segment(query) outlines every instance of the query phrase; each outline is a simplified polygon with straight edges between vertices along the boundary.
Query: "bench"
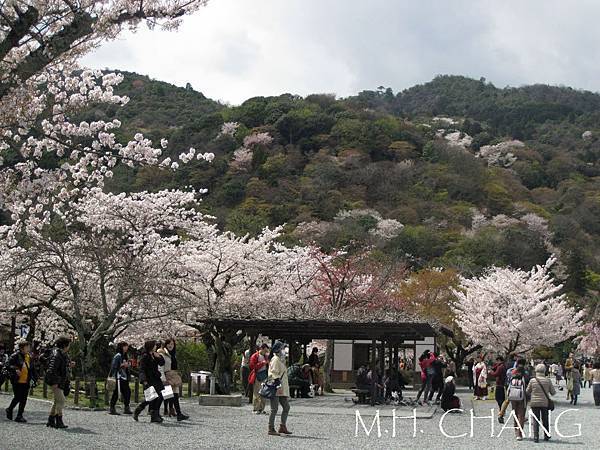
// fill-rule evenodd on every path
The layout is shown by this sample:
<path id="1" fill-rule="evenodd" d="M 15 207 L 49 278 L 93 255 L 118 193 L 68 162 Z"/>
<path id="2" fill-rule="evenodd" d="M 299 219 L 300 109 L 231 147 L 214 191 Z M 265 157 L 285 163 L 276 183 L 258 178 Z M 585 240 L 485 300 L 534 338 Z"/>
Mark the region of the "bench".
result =
<path id="1" fill-rule="evenodd" d="M 357 389 L 352 389 L 352 392 L 356 395 L 358 399 L 357 403 L 360 404 L 370 404 L 368 400 L 370 398 L 371 394 L 370 390 L 365 389 L 361 389 L 355 388 Z"/>

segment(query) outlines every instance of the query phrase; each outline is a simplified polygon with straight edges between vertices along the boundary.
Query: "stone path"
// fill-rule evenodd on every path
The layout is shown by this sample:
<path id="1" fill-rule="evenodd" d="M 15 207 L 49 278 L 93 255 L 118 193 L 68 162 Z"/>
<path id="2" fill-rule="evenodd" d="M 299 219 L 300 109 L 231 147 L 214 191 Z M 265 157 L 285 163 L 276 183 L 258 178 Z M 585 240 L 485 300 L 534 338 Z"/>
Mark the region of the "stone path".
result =
<path id="1" fill-rule="evenodd" d="M 143 415 L 137 424 L 130 416 L 111 416 L 103 412 L 66 410 L 65 421 L 71 427 L 65 431 L 45 428 L 49 402 L 31 399 L 26 410 L 27 424 L 11 423 L 0 414 L 0 449 L 14 450 L 77 449 L 196 449 L 200 448 L 229 449 L 385 449 L 400 448 L 423 449 L 506 449 L 532 447 L 542 449 L 575 449 L 584 450 L 597 448 L 600 441 L 600 408 L 593 406 L 591 389 L 582 389 L 582 395 L 575 411 L 564 413 L 559 421 L 559 430 L 563 435 L 576 434 L 577 424 L 581 424 L 581 436 L 560 438 L 554 431 L 551 442 L 534 445 L 530 438 L 518 443 L 511 428 L 500 433 L 501 427 L 494 418 L 473 419 L 473 437 L 470 436 L 471 426 L 470 411 L 446 416 L 442 422 L 442 429 L 449 435 L 467 434 L 456 439 L 444 437 L 440 428 L 442 413 L 438 408 L 417 408 L 417 419 L 397 419 L 395 437 L 392 421 L 393 407 L 380 407 L 380 423 L 381 437 L 377 436 L 376 426 L 368 437 L 359 421 L 357 434 L 356 409 L 340 395 L 308 400 L 294 398 L 288 425 L 294 434 L 288 437 L 266 436 L 268 415 L 254 416 L 249 405 L 238 408 L 214 407 L 201 407 L 188 399 L 183 404 L 184 410 L 193 417 L 191 421 L 178 423 L 168 417 L 163 425 L 150 424 L 148 416 Z M 490 416 L 490 410 L 496 406 L 494 401 L 472 401 L 471 396 L 464 391 L 459 394 L 466 410 L 472 409 L 475 417 Z M 372 425 L 376 409 L 362 405 L 358 410 L 367 429 Z M 565 401 L 563 391 L 556 397 L 559 401 L 554 418 L 570 407 Z M 0 394 L 0 407 L 4 409 L 12 397 Z M 412 412 L 409 408 L 398 408 L 396 416 L 410 416 Z"/>

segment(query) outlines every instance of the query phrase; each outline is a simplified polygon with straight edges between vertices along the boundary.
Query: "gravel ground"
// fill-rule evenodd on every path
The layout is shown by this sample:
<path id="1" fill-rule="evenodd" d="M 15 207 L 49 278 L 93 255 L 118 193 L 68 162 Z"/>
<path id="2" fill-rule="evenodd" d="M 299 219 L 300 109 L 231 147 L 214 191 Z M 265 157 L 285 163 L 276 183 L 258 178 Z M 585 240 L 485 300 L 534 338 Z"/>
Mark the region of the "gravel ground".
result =
<path id="1" fill-rule="evenodd" d="M 118 448 L 171 449 L 213 448 L 226 449 L 324 449 L 372 448 L 453 449 L 512 449 L 533 445 L 533 441 L 528 438 L 521 442 L 515 441 L 514 430 L 508 428 L 499 435 L 501 427 L 495 419 L 474 419 L 473 424 L 473 437 L 469 436 L 471 421 L 469 409 L 474 408 L 474 416 L 489 416 L 491 408 L 496 406 L 494 401 L 473 401 L 468 393 L 462 391 L 463 408 L 467 409 L 466 413 L 449 415 L 444 418 L 442 425 L 446 433 L 456 435 L 467 432 L 467 436 L 454 439 L 444 437 L 439 427 L 442 412 L 435 408 L 418 408 L 417 420 L 398 419 L 394 437 L 392 423 L 392 407 L 382 408 L 380 413 L 381 437 L 377 437 L 376 427 L 368 437 L 360 424 L 355 436 L 357 419 L 354 407 L 341 396 L 310 400 L 293 400 L 288 426 L 294 432 L 292 436 L 280 437 L 266 436 L 267 416 L 254 416 L 247 404 L 243 408 L 201 407 L 189 400 L 184 403 L 183 410 L 192 416 L 192 421 L 178 423 L 168 417 L 162 425 L 149 424 L 149 417 L 143 414 L 137 424 L 130 416 L 111 416 L 103 412 L 65 410 L 65 422 L 70 426 L 66 431 L 45 428 L 49 403 L 39 400 L 30 400 L 25 415 L 29 421 L 26 425 L 10 422 L 0 415 L 0 448 L 9 450 L 44 449 L 111 449 Z M 567 412 L 559 420 L 559 431 L 564 435 L 577 433 L 577 423 L 581 423 L 581 436 L 560 438 L 554 430 L 551 442 L 538 444 L 534 448 L 586 449 L 597 448 L 600 440 L 600 408 L 594 407 L 590 389 L 583 389 L 577 411 Z M 373 422 L 375 409 L 363 407 L 358 409 L 367 427 Z M 553 417 L 569 408 L 563 391 L 556 396 L 558 404 Z M 9 395 L 0 395 L 0 406 L 4 409 L 10 400 Z M 396 412 L 398 416 L 412 415 L 412 410 L 403 407 Z"/>

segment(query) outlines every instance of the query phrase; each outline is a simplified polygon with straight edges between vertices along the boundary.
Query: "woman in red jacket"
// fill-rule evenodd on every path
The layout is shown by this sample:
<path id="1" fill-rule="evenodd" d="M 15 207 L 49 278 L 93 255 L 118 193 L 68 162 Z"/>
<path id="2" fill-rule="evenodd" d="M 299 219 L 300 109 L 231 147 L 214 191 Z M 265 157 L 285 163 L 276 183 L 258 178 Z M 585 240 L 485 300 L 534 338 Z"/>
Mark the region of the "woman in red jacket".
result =
<path id="1" fill-rule="evenodd" d="M 250 372 L 248 383 L 253 386 L 253 412 L 256 414 L 263 414 L 265 406 L 265 399 L 258 394 L 262 383 L 267 379 L 268 373 L 269 361 L 268 357 L 269 351 L 269 346 L 264 342 L 260 347 L 250 358 L 249 364 Z"/>

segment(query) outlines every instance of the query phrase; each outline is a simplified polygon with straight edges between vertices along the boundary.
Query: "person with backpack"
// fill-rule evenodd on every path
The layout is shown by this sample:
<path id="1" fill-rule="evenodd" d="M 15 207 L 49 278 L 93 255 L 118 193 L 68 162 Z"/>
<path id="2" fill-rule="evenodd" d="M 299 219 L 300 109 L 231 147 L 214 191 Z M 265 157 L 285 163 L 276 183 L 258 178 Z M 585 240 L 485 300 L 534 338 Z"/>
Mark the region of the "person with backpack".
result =
<path id="1" fill-rule="evenodd" d="M 119 342 L 117 345 L 117 351 L 112 360 L 109 376 L 111 378 L 115 377 L 116 383 L 116 387 L 113 392 L 110 402 L 110 406 L 109 415 L 117 415 L 116 406 L 120 393 L 123 399 L 124 409 L 123 413 L 128 415 L 132 414 L 130 407 L 131 390 L 129 385 L 130 375 L 128 356 L 127 352 L 129 347 L 127 342 Z"/>
<path id="2" fill-rule="evenodd" d="M 519 359 L 517 355 L 513 355 L 514 361 L 510 367 L 506 369 L 505 376 L 505 391 L 507 390 L 510 384 L 513 374 L 515 370 L 519 364 Z M 499 410 L 498 417 L 498 422 L 502 424 L 504 423 L 504 417 L 507 409 L 510 404 L 510 400 L 506 397 Z M 525 364 L 524 360 L 521 360 L 522 364 Z"/>
<path id="3" fill-rule="evenodd" d="M 520 442 L 523 438 L 526 408 L 526 393 L 525 370 L 526 361 L 520 358 L 516 368 L 512 370 L 510 382 L 508 386 L 507 395 L 514 413 L 514 423 L 516 438 Z"/>
<path id="4" fill-rule="evenodd" d="M 270 350 L 268 344 L 263 343 L 260 347 L 250 358 L 249 363 L 250 373 L 248 382 L 252 387 L 253 397 L 253 414 L 263 414 L 265 407 L 265 400 L 259 393 L 262 383 L 267 380 L 268 374 L 269 361 L 268 354 Z"/>
<path id="5" fill-rule="evenodd" d="M 593 395 L 594 401 L 595 406 L 600 406 L 600 361 L 596 361 L 591 372 L 592 382 Z"/>
<path id="6" fill-rule="evenodd" d="M 14 407 L 18 404 L 17 415 L 14 422 L 26 423 L 27 421 L 23 416 L 31 384 L 34 383 L 37 378 L 30 353 L 30 343 L 23 339 L 18 342 L 18 349 L 8 360 L 7 364 L 14 395 L 10 405 L 5 409 L 7 419 L 12 420 Z"/>
<path id="7" fill-rule="evenodd" d="M 531 379 L 527 387 L 526 392 L 527 397 L 530 398 L 529 405 L 534 416 L 533 424 L 534 442 L 539 443 L 539 426 L 541 421 L 544 430 L 544 441 L 550 440 L 549 429 L 549 411 L 552 402 L 550 396 L 555 395 L 556 391 L 550 379 L 545 376 L 546 368 L 544 364 L 538 364 L 535 368 L 535 377 Z"/>
<path id="8" fill-rule="evenodd" d="M 68 350 L 71 343 L 71 338 L 67 336 L 60 336 L 55 343 L 55 347 L 49 360 L 45 376 L 45 381 L 52 389 L 54 400 L 49 414 L 48 421 L 46 426 L 59 429 L 69 428 L 63 423 L 63 410 L 65 403 L 65 396 L 69 394 L 70 388 L 70 369 L 76 364 L 70 361 L 68 354 Z"/>

